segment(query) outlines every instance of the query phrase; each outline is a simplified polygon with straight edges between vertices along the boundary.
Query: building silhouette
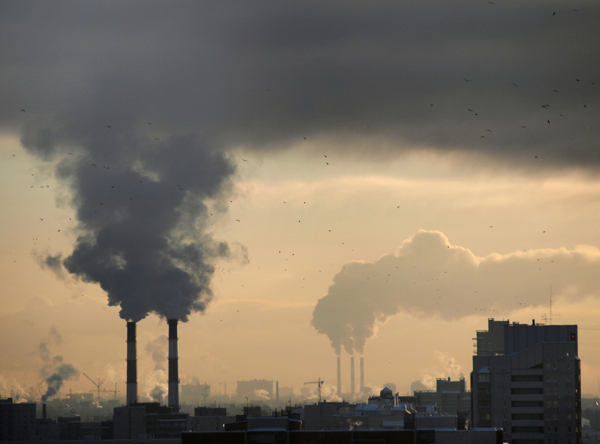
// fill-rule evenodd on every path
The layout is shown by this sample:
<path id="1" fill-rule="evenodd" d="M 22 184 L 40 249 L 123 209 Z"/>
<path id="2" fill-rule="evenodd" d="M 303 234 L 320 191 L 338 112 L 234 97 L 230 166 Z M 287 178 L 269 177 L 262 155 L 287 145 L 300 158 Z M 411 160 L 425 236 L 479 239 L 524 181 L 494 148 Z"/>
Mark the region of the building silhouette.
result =
<path id="1" fill-rule="evenodd" d="M 488 319 L 488 331 L 477 331 L 476 353 L 473 357 L 473 371 L 471 375 L 472 405 L 472 425 L 477 428 L 503 428 L 506 442 L 516 444 L 526 443 L 537 444 L 547 443 L 574 444 L 581 443 L 581 398 L 580 361 L 578 357 L 577 325 L 541 325 L 534 322 L 530 325 Z"/>

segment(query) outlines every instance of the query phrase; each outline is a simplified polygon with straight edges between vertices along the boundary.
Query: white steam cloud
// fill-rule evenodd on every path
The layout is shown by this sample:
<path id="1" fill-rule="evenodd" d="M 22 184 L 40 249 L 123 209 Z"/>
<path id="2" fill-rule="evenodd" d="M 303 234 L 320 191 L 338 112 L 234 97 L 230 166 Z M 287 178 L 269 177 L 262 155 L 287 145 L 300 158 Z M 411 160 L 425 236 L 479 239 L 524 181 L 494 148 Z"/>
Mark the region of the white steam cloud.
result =
<path id="1" fill-rule="evenodd" d="M 451 245 L 446 236 L 438 231 L 419 230 L 416 234 L 404 241 L 395 254 L 387 254 L 373 263 L 348 262 L 336 276 L 326 295 L 316 303 L 311 323 L 320 332 L 328 336 L 337 354 L 344 348 L 350 354 L 364 352 L 366 340 L 376 335 L 378 326 L 400 312 L 423 317 L 439 316 L 445 319 L 455 319 L 482 312 L 497 316 L 507 315 L 526 306 L 544 305 L 548 303 L 549 289 L 551 284 L 556 297 L 576 302 L 589 297 L 597 297 L 600 286 L 600 249 L 590 246 L 578 246 L 573 251 L 565 248 L 519 251 L 504 255 L 492 254 L 485 257 L 477 257 L 468 248 Z"/>

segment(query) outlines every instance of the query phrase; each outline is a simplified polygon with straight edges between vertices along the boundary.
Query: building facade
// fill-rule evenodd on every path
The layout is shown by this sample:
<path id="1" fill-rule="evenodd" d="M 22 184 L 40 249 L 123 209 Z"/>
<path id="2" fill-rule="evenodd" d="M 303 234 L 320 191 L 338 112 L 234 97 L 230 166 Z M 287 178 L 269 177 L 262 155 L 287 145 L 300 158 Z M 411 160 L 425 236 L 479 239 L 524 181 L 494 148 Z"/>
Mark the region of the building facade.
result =
<path id="1" fill-rule="evenodd" d="M 559 325 L 521 324 L 489 319 L 489 332 L 477 332 L 476 354 L 473 358 L 473 371 L 471 375 L 472 403 L 472 425 L 476 428 L 503 428 L 506 442 L 514 444 L 581 444 L 581 398 L 580 361 L 578 357 L 577 325 Z"/>

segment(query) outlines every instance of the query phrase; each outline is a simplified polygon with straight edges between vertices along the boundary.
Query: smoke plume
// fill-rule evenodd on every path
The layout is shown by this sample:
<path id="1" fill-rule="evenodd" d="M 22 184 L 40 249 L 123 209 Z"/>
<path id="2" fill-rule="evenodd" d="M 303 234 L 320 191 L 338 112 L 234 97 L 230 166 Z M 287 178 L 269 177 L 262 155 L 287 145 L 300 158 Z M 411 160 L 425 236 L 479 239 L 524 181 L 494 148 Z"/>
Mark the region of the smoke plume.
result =
<path id="1" fill-rule="evenodd" d="M 227 189 L 234 167 L 227 157 L 197 135 L 190 134 L 169 137 L 162 143 L 135 131 L 136 122 L 125 116 L 111 116 L 111 128 L 97 122 L 97 116 L 85 114 L 69 115 L 54 124 L 59 130 L 36 126 L 25 128 L 22 143 L 32 153 L 43 159 L 60 159 L 55 173 L 71 187 L 73 204 L 77 211 L 79 234 L 73 252 L 62 262 L 68 271 L 85 281 L 97 283 L 107 292 L 109 305 L 121 307 L 120 317 L 137 322 L 152 312 L 165 317 L 187 321 L 190 312 L 204 310 L 212 295 L 209 285 L 214 269 L 212 262 L 219 257 L 228 257 L 230 252 L 227 244 L 214 241 L 206 231 L 211 216 L 205 201 L 222 199 Z M 59 256 L 48 256 L 43 265 L 57 270 Z M 60 149 L 69 144 L 78 155 L 66 156 Z M 56 131 L 50 141 L 39 134 Z"/>
<path id="2" fill-rule="evenodd" d="M 63 279 L 64 277 L 64 270 L 62 262 L 62 254 L 59 253 L 54 255 L 47 253 L 45 255 L 39 256 L 37 260 L 39 264 L 42 269 L 47 269 L 53 272 L 58 278 Z"/>
<path id="3" fill-rule="evenodd" d="M 156 385 L 152 391 L 150 393 L 150 398 L 157 402 L 162 402 L 165 394 L 166 392 L 165 388 L 160 385 Z"/>
<path id="4" fill-rule="evenodd" d="M 154 371 L 159 370 L 165 371 L 165 365 L 167 361 L 167 357 L 168 339 L 165 335 L 162 335 L 157 338 L 153 340 L 148 341 L 146 345 L 146 352 L 151 355 L 152 358 L 155 363 Z"/>
<path id="5" fill-rule="evenodd" d="M 79 377 L 79 371 L 74 367 L 70 364 L 60 364 L 51 375 L 46 378 L 47 387 L 47 391 L 42 397 L 42 402 L 44 402 L 49 398 L 57 394 L 60 390 L 65 380 L 76 379 Z"/>
<path id="6" fill-rule="evenodd" d="M 46 393 L 42 397 L 42 402 L 57 394 L 62 387 L 65 380 L 78 379 L 80 372 L 74 366 L 63 362 L 63 357 L 59 355 L 51 356 L 51 352 L 49 344 L 50 341 L 44 341 L 39 344 L 39 355 L 43 365 L 41 369 L 41 375 L 45 380 L 47 387 Z M 62 341 L 62 337 L 55 326 L 52 326 L 49 332 L 49 339 L 53 340 L 57 347 Z"/>
<path id="7" fill-rule="evenodd" d="M 502 316 L 527 307 L 547 304 L 551 284 L 555 297 L 575 301 L 599 296 L 600 276 L 597 271 L 600 260 L 600 251 L 597 247 L 580 246 L 571 251 L 564 248 L 520 251 L 505 255 L 495 254 L 478 258 L 467 248 L 451 245 L 443 232 L 419 230 L 415 235 L 404 241 L 395 254 L 385 255 L 373 263 L 347 262 L 334 278 L 327 294 L 316 303 L 311 323 L 319 332 L 327 335 L 338 355 L 343 347 L 349 354 L 364 352 L 366 340 L 376 335 L 378 327 L 399 312 L 422 317 L 437 316 L 447 320 L 459 319 L 466 316 L 483 313 L 487 316 Z"/>

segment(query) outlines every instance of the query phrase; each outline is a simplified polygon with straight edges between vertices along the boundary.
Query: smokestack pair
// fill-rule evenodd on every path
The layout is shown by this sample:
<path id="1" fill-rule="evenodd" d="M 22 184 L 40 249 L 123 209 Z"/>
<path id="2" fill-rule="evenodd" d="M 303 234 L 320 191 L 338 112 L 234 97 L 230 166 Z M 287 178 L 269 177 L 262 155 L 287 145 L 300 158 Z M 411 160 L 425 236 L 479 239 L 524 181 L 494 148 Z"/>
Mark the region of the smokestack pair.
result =
<path id="1" fill-rule="evenodd" d="M 341 359 L 338 355 L 337 360 L 337 389 L 338 397 L 342 393 L 341 383 Z M 354 399 L 355 391 L 355 382 L 354 361 L 354 357 L 351 357 L 351 395 Z M 364 357 L 360 357 L 360 391 L 362 392 L 364 389 Z"/>
<path id="2" fill-rule="evenodd" d="M 169 355 L 168 359 L 169 363 L 168 380 L 168 406 L 173 408 L 176 413 L 179 409 L 178 385 L 179 383 L 178 372 L 177 327 L 178 321 L 175 319 L 168 320 L 169 330 Z M 127 322 L 127 405 L 131 405 L 137 403 L 137 364 L 136 341 L 136 322 Z"/>

